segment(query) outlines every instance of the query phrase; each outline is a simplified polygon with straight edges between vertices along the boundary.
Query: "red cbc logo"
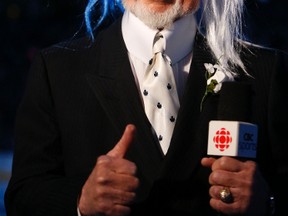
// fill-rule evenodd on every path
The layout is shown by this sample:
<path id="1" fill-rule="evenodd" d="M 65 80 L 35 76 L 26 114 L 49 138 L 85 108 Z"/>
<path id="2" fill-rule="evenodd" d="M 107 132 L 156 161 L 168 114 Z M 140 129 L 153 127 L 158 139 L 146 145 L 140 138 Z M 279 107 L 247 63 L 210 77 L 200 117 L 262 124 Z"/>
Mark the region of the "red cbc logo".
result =
<path id="1" fill-rule="evenodd" d="M 217 149 L 221 150 L 219 151 L 224 151 L 224 150 L 229 148 L 230 145 L 229 145 L 232 141 L 232 137 L 230 136 L 230 132 L 224 128 L 221 128 L 221 129 L 217 131 L 215 136 L 214 136 L 213 140 Z"/>

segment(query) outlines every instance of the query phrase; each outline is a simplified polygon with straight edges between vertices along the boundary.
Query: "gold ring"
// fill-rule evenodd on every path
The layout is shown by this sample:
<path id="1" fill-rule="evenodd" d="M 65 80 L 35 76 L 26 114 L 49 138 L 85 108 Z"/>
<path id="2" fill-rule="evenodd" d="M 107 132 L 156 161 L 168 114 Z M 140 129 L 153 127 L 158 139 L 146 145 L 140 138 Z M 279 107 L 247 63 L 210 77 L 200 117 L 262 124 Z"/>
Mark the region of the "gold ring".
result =
<path id="1" fill-rule="evenodd" d="M 230 192 L 229 188 L 226 187 L 222 189 L 219 194 L 220 196 L 220 200 L 225 203 L 231 203 L 233 201 L 233 197 L 231 191 Z"/>

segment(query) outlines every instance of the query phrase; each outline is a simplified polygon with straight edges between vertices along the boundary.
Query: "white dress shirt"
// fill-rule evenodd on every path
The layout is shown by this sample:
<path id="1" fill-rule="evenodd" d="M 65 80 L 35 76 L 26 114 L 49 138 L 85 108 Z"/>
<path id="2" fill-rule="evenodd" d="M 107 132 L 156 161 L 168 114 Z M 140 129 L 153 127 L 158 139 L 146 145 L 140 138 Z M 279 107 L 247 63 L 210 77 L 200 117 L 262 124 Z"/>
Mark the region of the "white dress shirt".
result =
<path id="1" fill-rule="evenodd" d="M 178 20 L 168 29 L 161 30 L 161 32 L 167 40 L 165 53 L 168 55 L 172 62 L 175 79 L 177 86 L 178 94 L 181 98 L 189 71 L 192 58 L 192 51 L 197 28 L 196 19 L 194 13 L 191 13 Z M 152 52 L 154 36 L 158 30 L 149 28 L 131 12 L 125 10 L 122 21 L 122 33 L 128 52 L 133 73 L 138 87 L 141 89 L 141 85 L 149 60 L 153 57 L 153 52 Z M 190 29 L 186 27 L 190 25 Z"/>

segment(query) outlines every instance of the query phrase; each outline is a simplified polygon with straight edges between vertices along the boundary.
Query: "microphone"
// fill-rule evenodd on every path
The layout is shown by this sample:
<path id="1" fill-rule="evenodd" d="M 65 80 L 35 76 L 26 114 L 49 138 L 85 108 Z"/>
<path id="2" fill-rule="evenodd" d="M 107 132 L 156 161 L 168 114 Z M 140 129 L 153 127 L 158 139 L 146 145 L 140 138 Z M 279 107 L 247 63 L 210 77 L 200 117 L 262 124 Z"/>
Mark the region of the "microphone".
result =
<path id="1" fill-rule="evenodd" d="M 208 145 L 207 154 L 215 156 L 227 156 L 249 158 L 256 158 L 258 128 L 256 124 L 249 123 L 250 118 L 251 96 L 252 88 L 251 90 L 251 85 L 237 82 L 224 82 L 219 95 L 218 112 L 217 120 L 212 120 L 209 122 Z"/>

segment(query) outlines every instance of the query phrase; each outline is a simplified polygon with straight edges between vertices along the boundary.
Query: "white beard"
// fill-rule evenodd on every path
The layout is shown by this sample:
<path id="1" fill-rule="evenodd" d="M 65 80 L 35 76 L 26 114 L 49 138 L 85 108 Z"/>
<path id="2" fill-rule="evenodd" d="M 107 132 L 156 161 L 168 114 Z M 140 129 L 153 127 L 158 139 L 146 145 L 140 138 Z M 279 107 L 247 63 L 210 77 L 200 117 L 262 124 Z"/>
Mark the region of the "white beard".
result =
<path id="1" fill-rule="evenodd" d="M 163 12 L 156 12 L 151 9 L 141 2 L 136 0 L 133 4 L 129 3 L 127 3 L 127 0 L 123 0 L 122 2 L 125 9 L 130 11 L 131 12 L 149 27 L 153 29 L 159 29 L 166 28 L 172 25 L 173 22 L 177 19 L 185 14 L 183 10 L 182 6 L 178 0 L 177 0 L 175 4 Z"/>

